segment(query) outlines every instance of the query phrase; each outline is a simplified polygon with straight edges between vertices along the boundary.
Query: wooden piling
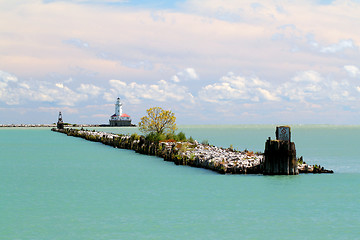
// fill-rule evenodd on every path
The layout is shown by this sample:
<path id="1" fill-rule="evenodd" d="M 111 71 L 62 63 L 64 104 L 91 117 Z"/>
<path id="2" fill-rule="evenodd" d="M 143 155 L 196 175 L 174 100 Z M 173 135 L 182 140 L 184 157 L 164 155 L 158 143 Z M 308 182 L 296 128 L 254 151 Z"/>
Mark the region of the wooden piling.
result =
<path id="1" fill-rule="evenodd" d="M 266 141 L 265 148 L 265 157 L 263 169 L 263 175 L 295 175 L 299 174 L 297 161 L 296 156 L 296 151 L 294 142 L 279 140 L 271 140 L 270 138 Z"/>

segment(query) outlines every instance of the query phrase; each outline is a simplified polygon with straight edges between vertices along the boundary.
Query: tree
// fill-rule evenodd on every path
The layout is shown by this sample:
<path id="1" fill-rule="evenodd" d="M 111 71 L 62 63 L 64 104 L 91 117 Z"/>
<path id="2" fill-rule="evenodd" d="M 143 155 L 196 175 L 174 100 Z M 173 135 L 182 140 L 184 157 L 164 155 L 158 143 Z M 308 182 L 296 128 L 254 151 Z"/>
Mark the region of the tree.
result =
<path id="1" fill-rule="evenodd" d="M 171 133 L 173 133 L 176 129 L 176 122 L 175 124 L 176 118 L 174 114 L 174 113 L 169 110 L 163 110 L 162 108 L 158 107 L 154 107 L 147 110 L 147 116 L 142 117 L 141 120 L 138 125 L 139 125 L 139 129 L 141 132 L 149 134 L 150 133 L 162 134 L 166 132 Z"/>

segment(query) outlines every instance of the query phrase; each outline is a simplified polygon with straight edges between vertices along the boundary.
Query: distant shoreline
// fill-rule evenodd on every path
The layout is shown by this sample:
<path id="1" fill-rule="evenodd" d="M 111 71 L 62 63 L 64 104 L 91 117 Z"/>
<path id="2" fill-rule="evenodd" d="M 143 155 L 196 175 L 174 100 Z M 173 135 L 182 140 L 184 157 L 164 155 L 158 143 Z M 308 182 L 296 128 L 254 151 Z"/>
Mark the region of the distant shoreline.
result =
<path id="1" fill-rule="evenodd" d="M 0 127 L 7 127 L 12 128 L 10 127 L 17 128 L 25 128 L 42 127 L 50 127 L 52 128 L 58 126 L 55 124 L 0 124 Z M 104 124 L 64 124 L 65 127 L 136 127 L 136 125 L 126 126 L 112 126 Z"/>
<path id="2" fill-rule="evenodd" d="M 56 124 L 0 124 L 0 127 L 17 127 L 15 128 L 22 127 L 56 127 Z"/>

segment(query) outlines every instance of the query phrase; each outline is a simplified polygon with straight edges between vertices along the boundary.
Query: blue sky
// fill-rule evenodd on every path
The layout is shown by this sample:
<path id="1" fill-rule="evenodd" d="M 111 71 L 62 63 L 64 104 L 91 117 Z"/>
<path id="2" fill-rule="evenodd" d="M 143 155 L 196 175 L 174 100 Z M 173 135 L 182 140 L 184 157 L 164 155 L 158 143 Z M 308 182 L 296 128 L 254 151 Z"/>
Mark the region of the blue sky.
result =
<path id="1" fill-rule="evenodd" d="M 67 0 L 46 0 L 10 1 L 0 0 L 0 124 L 19 123 L 48 123 L 56 121 L 58 111 L 62 111 L 65 121 L 76 123 L 106 123 L 114 111 L 114 104 L 118 96 L 122 99 L 124 110 L 136 124 L 148 108 L 158 106 L 174 111 L 179 124 L 238 124 L 261 123 L 289 124 L 302 123 L 327 124 L 358 124 L 360 119 L 360 67 L 359 60 L 360 30 L 357 25 L 360 20 L 360 1 L 350 0 L 341 1 L 245 0 L 195 0 L 173 1 Z"/>

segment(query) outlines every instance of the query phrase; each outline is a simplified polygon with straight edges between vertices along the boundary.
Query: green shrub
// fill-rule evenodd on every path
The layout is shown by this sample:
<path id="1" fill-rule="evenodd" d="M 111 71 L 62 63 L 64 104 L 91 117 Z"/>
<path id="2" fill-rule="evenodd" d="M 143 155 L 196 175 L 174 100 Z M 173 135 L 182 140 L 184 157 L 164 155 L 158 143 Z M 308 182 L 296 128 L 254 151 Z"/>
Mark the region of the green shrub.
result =
<path id="1" fill-rule="evenodd" d="M 209 145 L 209 143 L 207 139 L 206 139 L 202 141 L 202 144 L 205 145 Z"/>
<path id="2" fill-rule="evenodd" d="M 175 140 L 183 142 L 187 140 L 186 139 L 185 133 L 181 132 L 180 131 L 177 135 L 177 139 L 175 139 Z"/>
<path id="3" fill-rule="evenodd" d="M 303 161 L 303 157 L 301 156 L 302 157 L 298 158 L 298 164 L 300 164 L 300 165 L 304 163 Z"/>
<path id="4" fill-rule="evenodd" d="M 171 133 L 167 133 L 165 136 L 165 140 L 178 140 L 176 138 L 176 134 L 175 136 L 174 132 L 169 132 Z"/>
<path id="5" fill-rule="evenodd" d="M 135 140 L 139 140 L 140 139 L 140 135 L 136 134 L 138 133 L 134 133 L 131 135 L 131 139 Z"/>
<path id="6" fill-rule="evenodd" d="M 192 137 L 191 135 L 190 138 L 189 137 L 188 142 L 193 143 L 191 144 L 195 143 L 195 141 Z"/>
<path id="7" fill-rule="evenodd" d="M 182 132 L 177 133 L 179 134 L 175 134 L 174 132 L 171 132 L 167 133 L 164 137 L 165 139 L 163 140 L 173 140 L 182 142 L 186 141 L 186 137 L 184 133 Z M 161 135 L 163 135 L 162 133 Z"/>
<path id="8" fill-rule="evenodd" d="M 160 141 L 164 141 L 166 140 L 166 136 L 164 134 L 153 132 L 149 133 L 148 135 L 146 135 L 145 139 L 152 142 L 158 143 Z"/>

